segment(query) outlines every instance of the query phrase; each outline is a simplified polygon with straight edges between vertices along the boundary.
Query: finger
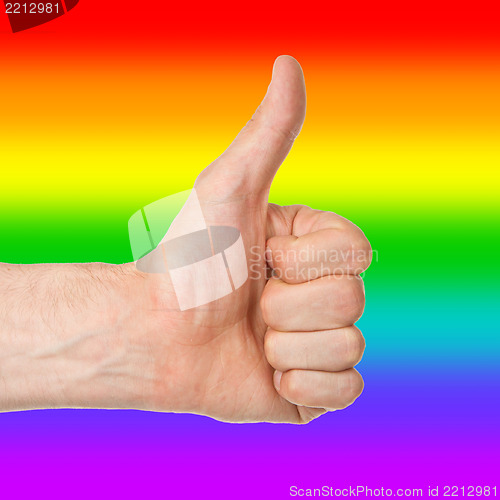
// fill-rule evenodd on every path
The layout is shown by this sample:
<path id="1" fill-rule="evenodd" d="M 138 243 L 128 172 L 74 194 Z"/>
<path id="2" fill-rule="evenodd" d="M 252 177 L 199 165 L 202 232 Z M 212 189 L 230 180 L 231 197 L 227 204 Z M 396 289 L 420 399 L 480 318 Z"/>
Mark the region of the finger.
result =
<path id="1" fill-rule="evenodd" d="M 362 315 L 365 302 L 363 281 L 360 277 L 347 275 L 339 276 L 331 275 L 309 282 L 298 284 L 288 284 L 276 278 L 270 279 L 266 285 L 260 302 L 263 318 L 267 325 L 275 330 L 287 332 L 296 331 L 308 331 L 327 330 L 349 326 L 355 323 Z"/>
<path id="2" fill-rule="evenodd" d="M 353 326 L 326 331 L 306 332 L 283 332 L 270 329 L 266 333 L 264 346 L 267 360 L 276 370 L 283 372 L 294 369 L 311 370 L 338 372 L 354 367 L 361 359 L 365 348 L 365 341 L 359 329 Z"/>
<path id="3" fill-rule="evenodd" d="M 354 368 L 340 372 L 328 372 L 305 370 L 292 370 L 282 373 L 278 371 L 274 375 L 274 384 L 277 391 L 283 398 L 294 404 L 309 407 L 331 409 L 342 409 L 352 404 L 362 393 L 364 386 L 362 377 Z"/>
<path id="4" fill-rule="evenodd" d="M 290 150 L 301 129 L 305 115 L 306 101 L 304 77 L 299 63 L 290 56 L 280 56 L 275 61 L 272 80 L 265 97 L 253 116 L 226 151 L 209 167 L 201 174 L 200 178 L 210 180 L 212 186 L 222 186 L 229 189 L 239 186 L 251 192 L 269 187 L 276 172 Z"/>
<path id="5" fill-rule="evenodd" d="M 267 240 L 266 257 L 269 265 L 274 271 L 275 276 L 288 283 L 301 283 L 332 274 L 347 274 L 356 275 L 361 273 L 369 267 L 372 257 L 372 252 L 370 244 L 361 230 L 356 226 L 345 219 L 333 213 L 313 210 L 308 207 L 302 207 L 296 212 L 291 225 L 293 234 L 273 236 Z"/>

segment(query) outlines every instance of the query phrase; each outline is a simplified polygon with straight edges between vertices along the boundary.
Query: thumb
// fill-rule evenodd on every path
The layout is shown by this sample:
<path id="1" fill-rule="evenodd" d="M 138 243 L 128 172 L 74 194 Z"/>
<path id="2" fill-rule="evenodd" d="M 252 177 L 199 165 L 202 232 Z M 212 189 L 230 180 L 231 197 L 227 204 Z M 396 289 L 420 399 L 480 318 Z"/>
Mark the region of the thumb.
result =
<path id="1" fill-rule="evenodd" d="M 293 57 L 282 55 L 275 60 L 272 79 L 265 97 L 251 119 L 241 131 L 229 147 L 200 177 L 207 177 L 218 184 L 224 182 L 229 190 L 243 189 L 249 191 L 268 189 L 277 171 L 289 152 L 302 127 L 305 116 L 306 104 L 306 96 L 303 72 L 299 64 Z"/>

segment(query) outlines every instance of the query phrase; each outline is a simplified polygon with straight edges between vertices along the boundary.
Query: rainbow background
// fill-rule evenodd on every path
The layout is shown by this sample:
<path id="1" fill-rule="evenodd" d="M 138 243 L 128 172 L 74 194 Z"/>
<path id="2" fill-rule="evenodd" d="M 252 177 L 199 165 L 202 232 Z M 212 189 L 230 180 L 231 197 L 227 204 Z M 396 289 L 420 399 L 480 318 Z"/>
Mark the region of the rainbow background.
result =
<path id="1" fill-rule="evenodd" d="M 122 262 L 131 260 L 126 221 L 140 206 L 191 187 L 197 173 L 221 153 L 252 114 L 266 90 L 274 58 L 281 53 L 293 54 L 303 66 L 308 88 L 308 113 L 303 132 L 275 180 L 270 200 L 280 204 L 301 203 L 342 214 L 363 228 L 378 256 L 366 275 L 367 307 L 360 324 L 368 343 L 360 369 L 365 379 L 365 393 L 351 408 L 328 415 L 306 426 L 223 424 L 204 417 L 127 411 L 66 410 L 0 414 L 0 496 L 7 498 L 289 498 L 289 486 L 305 487 L 364 485 L 374 488 L 410 488 L 451 485 L 499 486 L 500 369 L 499 280 L 500 230 L 500 17 L 497 3 L 478 0 L 469 5 L 449 2 L 202 2 L 118 2 L 82 0 L 74 10 L 49 24 L 13 35 L 5 15 L 0 12 L 0 261 L 25 263 L 93 261 Z"/>

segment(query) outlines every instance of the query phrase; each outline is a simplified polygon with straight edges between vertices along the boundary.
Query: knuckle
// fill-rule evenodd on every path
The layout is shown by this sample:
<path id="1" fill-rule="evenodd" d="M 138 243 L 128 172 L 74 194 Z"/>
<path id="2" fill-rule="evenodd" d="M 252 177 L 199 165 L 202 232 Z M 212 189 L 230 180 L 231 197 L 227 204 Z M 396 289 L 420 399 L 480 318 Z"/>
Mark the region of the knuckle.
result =
<path id="1" fill-rule="evenodd" d="M 355 278 L 351 277 L 345 281 L 346 285 L 343 295 L 342 293 L 341 308 L 341 312 L 346 321 L 350 324 L 352 324 L 359 320 L 363 313 L 365 305 L 365 298 L 361 280 L 360 278 Z"/>
<path id="2" fill-rule="evenodd" d="M 365 267 L 369 267 L 371 264 L 373 256 L 373 249 L 371 244 L 368 239 L 364 236 L 364 248 L 363 248 L 366 255 L 366 262 L 367 266 Z"/>
<path id="3" fill-rule="evenodd" d="M 340 392 L 340 396 L 342 403 L 342 408 L 349 406 L 362 394 L 364 387 L 364 382 L 362 377 L 356 370 L 352 369 L 346 375 L 346 379 L 344 384 Z"/>
<path id="4" fill-rule="evenodd" d="M 359 363 L 363 355 L 365 349 L 366 343 L 364 338 L 360 330 L 355 327 L 346 329 L 345 334 L 345 355 L 347 364 L 352 367 Z"/>
<path id="5" fill-rule="evenodd" d="M 272 304 L 271 305 L 272 299 L 272 295 L 269 288 L 269 282 L 263 292 L 260 301 L 260 307 L 263 318 L 266 324 L 270 325 L 271 318 Z"/>
<path id="6" fill-rule="evenodd" d="M 346 238 L 350 242 L 351 252 L 349 253 L 350 259 L 350 265 L 355 273 L 359 274 L 365 271 L 371 264 L 373 254 L 371 244 L 361 229 L 350 222 L 346 222 L 346 224 L 342 229 Z"/>
<path id="7" fill-rule="evenodd" d="M 282 331 L 284 329 L 286 321 L 286 317 L 284 314 L 284 303 L 282 299 L 282 295 L 280 293 L 280 287 L 278 284 L 276 279 L 272 279 L 267 283 L 260 300 L 260 309 L 265 323 L 274 330 Z"/>
<path id="8" fill-rule="evenodd" d="M 287 399 L 293 402 L 297 403 L 301 401 L 303 396 L 303 392 L 301 387 L 300 376 L 300 372 L 296 370 L 290 370 L 283 375 L 282 380 L 282 388 L 284 384 L 284 393 Z"/>
<path id="9" fill-rule="evenodd" d="M 372 249 L 371 245 L 369 241 L 361 230 L 359 230 L 356 243 L 356 251 L 357 255 L 356 258 L 357 264 L 361 271 L 365 270 L 370 266 L 372 259 Z"/>
<path id="10" fill-rule="evenodd" d="M 269 329 L 266 334 L 264 340 L 264 349 L 266 357 L 270 365 L 277 369 L 277 351 L 276 347 L 278 338 L 277 337 L 277 333 L 274 331 Z"/>

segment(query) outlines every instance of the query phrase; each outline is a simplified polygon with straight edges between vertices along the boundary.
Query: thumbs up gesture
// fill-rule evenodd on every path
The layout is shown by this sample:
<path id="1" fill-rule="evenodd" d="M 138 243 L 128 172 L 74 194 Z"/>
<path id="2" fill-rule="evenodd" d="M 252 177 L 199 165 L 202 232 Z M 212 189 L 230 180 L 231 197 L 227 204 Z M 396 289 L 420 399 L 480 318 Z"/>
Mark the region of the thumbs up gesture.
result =
<path id="1" fill-rule="evenodd" d="M 351 404 L 363 391 L 363 379 L 353 367 L 361 360 L 365 345 L 362 334 L 354 324 L 361 316 L 364 306 L 364 288 L 360 275 L 371 263 L 371 247 L 361 230 L 341 216 L 298 205 L 282 207 L 267 202 L 273 177 L 289 152 L 302 127 L 306 109 L 306 97 L 303 73 L 297 61 L 288 55 L 276 59 L 268 92 L 254 115 L 226 151 L 199 175 L 195 184 L 196 202 L 203 215 L 206 226 L 236 228 L 241 236 L 246 278 L 230 292 L 198 307 L 180 308 L 172 273 L 148 273 L 138 265 L 135 273 L 140 279 L 136 289 L 142 325 L 135 341 L 137 345 L 147 346 L 148 360 L 143 370 L 149 410 L 197 413 L 232 422 L 252 422 L 256 421 L 305 423 L 330 410 L 341 409 Z M 207 279 L 197 278 L 189 282 L 195 296 L 202 287 L 218 286 L 220 279 L 209 271 Z M 191 224 L 190 207 L 186 206 L 174 223 L 176 231 Z M 312 166 L 307 165 L 303 175 L 310 175 Z M 192 248 L 181 248 L 181 253 L 192 253 Z"/>

